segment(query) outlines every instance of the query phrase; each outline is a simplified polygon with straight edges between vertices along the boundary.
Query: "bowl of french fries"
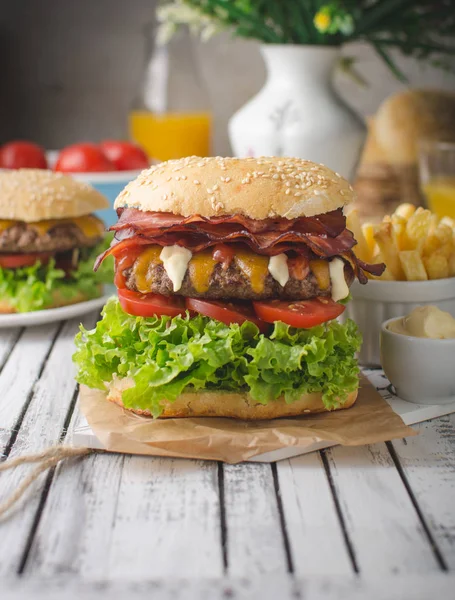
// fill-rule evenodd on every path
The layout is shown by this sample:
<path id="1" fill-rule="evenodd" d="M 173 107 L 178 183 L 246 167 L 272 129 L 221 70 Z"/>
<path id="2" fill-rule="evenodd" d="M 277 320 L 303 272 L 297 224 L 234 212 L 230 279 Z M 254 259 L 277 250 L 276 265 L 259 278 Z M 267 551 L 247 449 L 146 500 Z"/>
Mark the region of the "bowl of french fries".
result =
<path id="1" fill-rule="evenodd" d="M 381 325 L 385 320 L 406 315 L 415 307 L 429 304 L 437 306 L 455 316 L 455 221 L 447 217 L 441 219 L 429 210 L 409 204 L 400 204 L 392 215 L 386 215 L 380 223 L 361 223 L 357 211 L 351 211 L 347 216 L 347 226 L 353 233 L 358 243 L 353 250 L 360 259 L 370 263 L 384 262 L 387 268 L 380 277 L 373 276 L 366 287 L 354 282 L 351 288 L 352 300 L 347 306 L 345 314 L 356 321 L 363 336 L 363 345 L 358 359 L 363 365 L 380 365 L 379 342 Z"/>

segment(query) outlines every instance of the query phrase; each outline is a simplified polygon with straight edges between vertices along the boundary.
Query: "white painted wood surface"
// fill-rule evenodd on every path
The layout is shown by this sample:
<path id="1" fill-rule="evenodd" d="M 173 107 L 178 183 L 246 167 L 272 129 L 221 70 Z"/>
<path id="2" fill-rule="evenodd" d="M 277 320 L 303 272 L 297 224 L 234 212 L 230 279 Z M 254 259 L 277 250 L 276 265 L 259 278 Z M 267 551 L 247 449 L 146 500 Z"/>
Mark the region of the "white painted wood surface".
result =
<path id="1" fill-rule="evenodd" d="M 58 442 L 63 432 L 63 428 L 76 387 L 71 357 L 74 350 L 73 342 L 74 336 L 78 329 L 78 320 L 67 321 L 60 329 L 59 337 L 54 341 L 55 334 L 59 329 L 58 325 L 30 328 L 21 336 L 4 368 L 0 378 L 0 418 L 7 423 L 6 432 L 11 431 L 21 412 L 26 410 L 9 457 L 36 452 Z M 21 502 L 14 510 L 14 517 L 0 524 L 0 576 L 13 572 L 20 568 L 21 561 L 39 502 L 39 495 L 35 494 L 31 501 L 25 504 Z M 27 470 L 27 466 L 1 473 L 0 502 L 6 499 L 19 484 Z M 35 490 L 41 490 L 47 478 L 43 475 L 35 484 Z M 92 324 L 96 318 L 92 316 L 85 321 Z"/>
<path id="2" fill-rule="evenodd" d="M 384 443 L 361 447 L 336 447 L 326 451 L 332 480 L 341 508 L 347 533 L 353 547 L 355 559 L 360 572 L 369 575 L 380 573 L 421 573 L 438 571 L 439 567 L 408 494 Z"/>
<path id="3" fill-rule="evenodd" d="M 46 325 L 28 329 L 23 332 L 13 350 L 6 360 L 0 379 L 0 421 L 1 425 L 0 434 L 0 447 L 3 448 L 7 444 L 11 434 L 27 402 L 37 380 L 58 328 L 58 324 L 50 326 Z"/>
<path id="4" fill-rule="evenodd" d="M 214 579 L 209 577 L 202 579 L 182 580 L 178 576 L 152 581 L 104 582 L 100 583 L 70 582 L 66 579 L 32 580 L 25 578 L 21 581 L 10 580 L 3 583 L 2 600 L 23 600 L 29 598 L 37 600 L 246 600 L 407 600 L 452 599 L 455 586 L 455 574 L 435 574 L 430 576 L 396 576 L 368 578 L 329 576 L 321 577 L 293 578 L 283 575 L 265 576 L 254 578 L 232 578 Z"/>
<path id="5" fill-rule="evenodd" d="M 430 533 L 442 556 L 442 560 L 449 569 L 455 570 L 455 413 L 433 421 L 418 425 L 419 436 L 393 442 L 394 447 L 408 483 Z"/>
<path id="6" fill-rule="evenodd" d="M 229 573 L 233 576 L 253 577 L 257 575 L 275 573 L 285 573 L 288 567 L 284 541 L 274 484 L 271 464 L 250 464 L 223 465 L 227 547 L 227 559 L 229 567 Z"/>
<path id="7" fill-rule="evenodd" d="M 273 466 L 266 464 L 219 465 L 213 462 L 96 454 L 61 465 L 52 475 L 42 477 L 10 517 L 0 522 L 0 600 L 43 598 L 75 599 L 160 598 L 164 600 L 233 598 L 290 599 L 345 599 L 452 598 L 455 582 L 443 569 L 455 570 L 455 418 L 453 414 L 419 426 L 419 437 L 361 448 L 338 448 L 286 460 Z M 0 332 L 0 441 L 11 457 L 35 451 L 62 440 L 72 412 L 76 389 L 71 358 L 77 320 L 60 325 Z M 0 473 L 0 502 L 17 486 L 27 469 Z"/>
<path id="8" fill-rule="evenodd" d="M 348 574 L 353 572 L 353 568 L 343 535 L 343 530 L 339 520 L 325 469 L 319 452 L 297 457 L 277 463 L 277 470 L 287 532 L 292 553 L 294 570 L 298 575 L 305 576 L 309 574 L 326 575 L 328 567 L 334 575 Z"/>

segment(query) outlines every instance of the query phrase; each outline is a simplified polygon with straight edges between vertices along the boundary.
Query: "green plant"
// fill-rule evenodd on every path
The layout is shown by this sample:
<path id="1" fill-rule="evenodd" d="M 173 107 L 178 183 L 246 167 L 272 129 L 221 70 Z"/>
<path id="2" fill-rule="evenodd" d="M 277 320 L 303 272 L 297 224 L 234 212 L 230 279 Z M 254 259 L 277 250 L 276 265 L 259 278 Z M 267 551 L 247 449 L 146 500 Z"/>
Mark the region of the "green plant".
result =
<path id="1" fill-rule="evenodd" d="M 453 0 L 335 0 L 331 2 L 324 0 L 172 0 L 164 3 L 158 9 L 158 19 L 161 25 L 160 38 L 165 41 L 182 25 L 188 25 L 193 32 L 200 34 L 204 40 L 221 30 L 231 30 L 234 36 L 259 40 L 265 43 L 288 44 L 338 45 L 357 40 L 365 41 L 371 44 L 395 75 L 402 80 L 406 79 L 395 63 L 391 50 L 395 49 L 406 55 L 421 59 L 431 60 L 437 66 L 449 68 L 448 56 L 455 54 L 455 12 Z"/>

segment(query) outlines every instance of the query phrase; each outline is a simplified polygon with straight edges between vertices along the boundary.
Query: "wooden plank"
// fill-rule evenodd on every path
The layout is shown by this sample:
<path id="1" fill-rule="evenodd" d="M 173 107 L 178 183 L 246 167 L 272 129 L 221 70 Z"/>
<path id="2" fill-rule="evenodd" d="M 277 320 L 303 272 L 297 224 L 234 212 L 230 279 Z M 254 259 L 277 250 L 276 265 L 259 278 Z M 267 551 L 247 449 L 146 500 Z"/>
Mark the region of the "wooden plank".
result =
<path id="1" fill-rule="evenodd" d="M 46 355 L 43 337 L 45 333 L 41 327 L 27 330 L 15 348 L 0 378 L 0 386 L 5 387 L 8 380 L 14 391 L 12 395 L 19 401 L 24 393 L 32 393 L 29 405 L 11 452 L 10 457 L 36 452 L 59 441 L 76 386 L 74 379 L 74 370 L 71 358 L 74 350 L 73 340 L 79 324 L 79 319 L 74 319 L 64 325 L 54 345 L 38 382 L 34 386 L 34 379 L 39 375 L 40 367 L 38 356 L 43 360 Z M 40 494 L 46 479 L 43 475 L 33 487 L 34 494 L 25 502 L 21 502 L 10 514 L 8 519 L 1 524 L 0 551 L 0 575 L 13 572 L 19 568 L 22 557 L 40 500 Z M 0 502 L 8 497 L 28 471 L 29 467 L 19 467 L 1 474 Z M 95 322 L 96 315 L 92 315 L 84 320 L 91 325 Z M 55 326 L 46 327 L 50 335 L 55 331 Z M 49 334 L 46 338 L 48 349 L 51 343 Z M 5 405 L 12 407 L 9 400 Z M 33 364 L 32 370 L 27 360 Z M 7 411 L 2 413 L 8 415 Z"/>
<path id="2" fill-rule="evenodd" d="M 433 598 L 440 600 L 452 600 L 455 583 L 455 576 L 441 573 L 424 576 L 393 576 L 369 578 L 335 577 L 331 576 L 295 579 L 288 575 L 277 575 L 238 579 L 224 578 L 182 579 L 177 575 L 172 578 L 161 578 L 157 580 L 137 581 L 119 581 L 115 582 L 99 581 L 90 582 L 70 581 L 66 578 L 39 579 L 29 578 L 1 581 L 2 600 L 78 600 L 170 600 L 355 600 L 401 600 L 405 599 L 426 600 Z"/>
<path id="3" fill-rule="evenodd" d="M 0 449 L 4 449 L 8 442 L 15 426 L 28 400 L 39 375 L 42 366 L 53 342 L 54 337 L 58 329 L 58 324 L 40 326 L 27 329 L 19 339 L 7 361 L 0 376 Z"/>
<path id="4" fill-rule="evenodd" d="M 330 474 L 339 502 L 348 536 L 352 544 L 356 561 L 361 574 L 372 575 L 380 573 L 429 573 L 439 570 L 439 566 L 405 487 L 384 443 L 360 447 L 338 447 L 325 451 L 330 469 Z"/>
<path id="5" fill-rule="evenodd" d="M 335 575 L 352 573 L 353 567 L 347 550 L 327 476 L 319 453 L 316 452 L 276 463 L 280 490 L 295 573 L 301 576 L 309 574 L 324 575 L 328 573 Z"/>
<path id="6" fill-rule="evenodd" d="M 156 577 L 174 577 L 176 573 L 183 577 L 220 576 L 223 572 L 216 463 L 131 456 L 99 455 L 84 460 L 75 466 L 61 469 L 54 481 L 37 532 L 26 567 L 26 574 L 40 577 L 68 573 L 84 578 L 131 579 L 139 581 Z"/>
<path id="7" fill-rule="evenodd" d="M 227 545 L 227 554 L 228 572 L 230 576 L 244 576 L 253 577 L 258 574 L 271 573 L 285 573 L 287 569 L 287 561 L 272 472 L 270 465 L 248 463 L 236 465 L 223 465 Z"/>
<path id="8" fill-rule="evenodd" d="M 83 574 L 84 578 L 107 577 L 112 529 L 116 517 L 117 497 L 124 459 L 123 455 L 96 454 L 77 461 L 72 461 L 62 465 L 58 468 L 25 565 L 25 572 L 27 576 L 51 577 L 65 574 L 69 576 Z"/>
<path id="9" fill-rule="evenodd" d="M 8 358 L 22 331 L 22 328 L 9 328 L 0 330 L 0 369 L 2 369 L 5 363 Z"/>
<path id="10" fill-rule="evenodd" d="M 117 515 L 111 539 L 109 573 L 112 578 L 126 577 L 139 579 L 175 576 L 176 569 L 181 577 L 206 577 L 208 573 L 213 577 L 221 576 L 223 569 L 220 523 L 220 511 L 216 463 L 190 460 L 141 457 L 127 457 L 124 464 L 118 498 Z"/>
<path id="11" fill-rule="evenodd" d="M 412 492 L 421 510 L 425 521 L 446 565 L 451 569 L 455 569 L 455 413 L 428 422 L 422 423 L 417 427 L 419 435 L 408 439 L 392 442 Z"/>

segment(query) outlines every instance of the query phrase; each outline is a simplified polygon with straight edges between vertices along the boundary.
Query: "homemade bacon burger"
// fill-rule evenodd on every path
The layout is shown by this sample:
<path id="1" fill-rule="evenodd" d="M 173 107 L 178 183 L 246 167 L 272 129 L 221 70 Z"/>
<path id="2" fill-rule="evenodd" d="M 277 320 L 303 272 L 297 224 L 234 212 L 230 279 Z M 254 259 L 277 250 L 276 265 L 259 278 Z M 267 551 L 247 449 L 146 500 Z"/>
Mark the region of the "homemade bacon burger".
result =
<path id="1" fill-rule="evenodd" d="M 90 186 L 63 175 L 40 169 L 19 169 L 0 171 L 0 313 L 26 312 L 72 304 L 100 296 L 102 292 L 102 282 L 110 280 L 105 268 L 94 274 L 92 267 L 94 259 L 103 248 L 100 244 L 104 235 L 104 223 L 91 213 L 108 207 L 108 200 Z"/>
<path id="2" fill-rule="evenodd" d="M 357 398 L 358 368 L 355 357 L 361 341 L 353 321 L 342 324 L 334 320 L 343 313 L 351 282 L 357 277 L 361 283 L 367 283 L 367 273 L 381 275 L 385 265 L 368 265 L 356 258 L 352 249 L 356 242 L 347 227 L 342 208 L 353 200 L 353 191 L 348 182 L 328 168 L 306 160 L 270 157 L 241 159 L 190 157 L 153 166 L 128 185 L 115 201 L 119 222 L 111 228 L 116 234 L 110 248 L 97 259 L 96 268 L 110 255 L 114 255 L 118 297 L 109 301 L 95 330 L 79 333 L 75 361 L 79 366 L 78 381 L 91 387 L 107 390 L 108 399 L 134 412 L 157 417 L 220 416 L 247 419 L 265 419 L 351 407 Z"/>

